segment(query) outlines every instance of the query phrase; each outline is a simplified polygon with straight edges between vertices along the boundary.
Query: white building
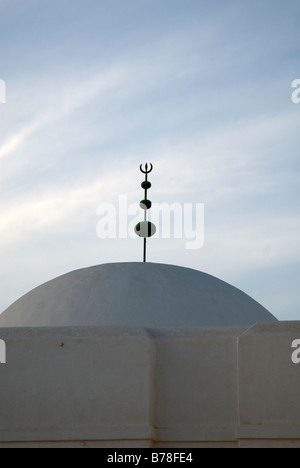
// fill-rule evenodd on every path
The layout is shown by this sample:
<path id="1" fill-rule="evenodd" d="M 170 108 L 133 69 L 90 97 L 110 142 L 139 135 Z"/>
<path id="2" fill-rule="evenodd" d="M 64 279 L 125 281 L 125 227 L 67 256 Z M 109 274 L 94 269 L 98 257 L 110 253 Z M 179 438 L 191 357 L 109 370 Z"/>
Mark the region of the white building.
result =
<path id="1" fill-rule="evenodd" d="M 241 291 L 209 275 L 193 270 L 174 266 L 146 263 L 124 263 L 103 265 L 72 272 L 36 288 L 7 309 L 0 317 L 0 339 L 6 343 L 6 364 L 0 364 L 0 446 L 62 447 L 77 446 L 104 447 L 280 447 L 300 446 L 300 365 L 292 363 L 293 341 L 300 337 L 300 322 L 278 322 L 267 310 Z"/>

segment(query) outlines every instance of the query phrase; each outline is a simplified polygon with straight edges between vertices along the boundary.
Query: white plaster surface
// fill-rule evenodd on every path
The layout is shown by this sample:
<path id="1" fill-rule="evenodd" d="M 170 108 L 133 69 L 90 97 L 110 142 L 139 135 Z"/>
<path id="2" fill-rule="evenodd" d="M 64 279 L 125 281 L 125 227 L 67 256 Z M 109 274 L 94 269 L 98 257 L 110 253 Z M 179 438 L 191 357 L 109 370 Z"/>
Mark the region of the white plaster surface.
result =
<path id="1" fill-rule="evenodd" d="M 0 327 L 17 327 L 21 326 L 38 327 L 77 326 L 127 326 L 157 328 L 180 327 L 210 327 L 251 325 L 257 322 L 276 321 L 275 317 L 253 299 L 238 289 L 206 273 L 186 268 L 170 265 L 146 263 L 118 263 L 101 265 L 74 271 L 44 284 L 25 295 L 7 309 L 0 317 Z"/>
<path id="2" fill-rule="evenodd" d="M 0 364 L 0 447 L 189 447 L 300 447 L 300 366 L 292 362 L 292 342 L 300 337 L 300 322 L 279 322 L 260 305 L 244 293 L 210 275 L 185 268 L 157 264 L 127 263 L 98 266 L 76 271 L 42 285 L 13 304 L 0 318 L 0 338 L 6 345 L 6 364 Z"/>
<path id="3" fill-rule="evenodd" d="M 125 328 L 94 329 L 83 328 L 20 328 L 0 330 L 0 335 L 4 337 L 8 351 L 7 364 L 0 367 L 0 440 L 5 441 L 75 440 L 128 439 L 153 439 L 152 426 L 150 422 L 152 399 L 152 387 L 153 343 L 146 330 Z"/>
<path id="4" fill-rule="evenodd" d="M 293 341 L 300 338 L 300 322 L 279 322 L 275 323 L 259 323 L 251 327 L 238 338 L 239 398 L 239 424 L 237 430 L 238 436 L 242 439 L 300 439 L 300 364 L 293 364 L 291 357 L 294 350 L 291 346 Z"/>
<path id="5" fill-rule="evenodd" d="M 119 327 L 0 328 L 0 339 L 5 340 L 7 347 L 7 363 L 0 366 L 0 447 L 18 446 L 143 447 L 300 447 L 300 405 L 299 401 L 300 365 L 293 364 L 291 344 L 295 338 L 300 338 L 300 322 L 258 323 L 250 327 L 155 329 Z"/>

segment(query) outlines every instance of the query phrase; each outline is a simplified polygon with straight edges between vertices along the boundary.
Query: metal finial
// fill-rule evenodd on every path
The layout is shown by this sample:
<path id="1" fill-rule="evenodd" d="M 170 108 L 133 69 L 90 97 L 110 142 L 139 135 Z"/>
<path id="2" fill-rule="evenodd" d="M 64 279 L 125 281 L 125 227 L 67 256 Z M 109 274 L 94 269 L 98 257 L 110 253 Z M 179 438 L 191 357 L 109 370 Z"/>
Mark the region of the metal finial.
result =
<path id="1" fill-rule="evenodd" d="M 142 166 L 143 166 L 141 163 L 140 167 L 140 171 L 145 174 L 148 174 L 152 171 L 153 167 L 153 166 L 150 162 L 150 168 L 148 172 L 148 163 L 146 163 L 145 168 L 145 170 L 143 170 Z"/>
<path id="2" fill-rule="evenodd" d="M 148 174 L 153 170 L 153 166 L 150 162 L 150 168 L 148 171 L 148 163 L 146 163 L 144 170 L 142 163 L 140 166 L 140 170 L 145 176 L 145 181 L 142 182 L 141 186 L 144 190 L 144 199 L 140 201 L 140 206 L 144 211 L 144 221 L 137 224 L 135 228 L 135 232 L 138 236 L 143 238 L 144 240 L 143 258 L 143 262 L 146 262 L 146 239 L 154 235 L 156 231 L 155 225 L 147 220 L 147 211 L 151 208 L 152 204 L 150 200 L 148 200 L 147 195 L 147 191 L 151 188 L 151 184 L 148 180 Z"/>

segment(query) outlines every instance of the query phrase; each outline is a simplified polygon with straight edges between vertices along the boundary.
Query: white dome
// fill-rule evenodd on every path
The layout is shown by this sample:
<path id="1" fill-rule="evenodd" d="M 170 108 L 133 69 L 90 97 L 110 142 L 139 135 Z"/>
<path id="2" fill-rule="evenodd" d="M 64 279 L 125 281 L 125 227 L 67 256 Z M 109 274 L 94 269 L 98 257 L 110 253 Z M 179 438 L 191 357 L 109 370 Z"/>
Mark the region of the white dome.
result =
<path id="1" fill-rule="evenodd" d="M 96 266 L 75 271 L 50 281 L 36 288 L 11 305 L 0 317 L 0 327 L 49 327 L 72 326 L 138 326 L 150 328 L 244 326 L 260 322 L 276 321 L 275 317 L 259 304 L 240 290 L 210 275 L 191 269 L 162 264 L 142 263 L 116 263 Z"/>

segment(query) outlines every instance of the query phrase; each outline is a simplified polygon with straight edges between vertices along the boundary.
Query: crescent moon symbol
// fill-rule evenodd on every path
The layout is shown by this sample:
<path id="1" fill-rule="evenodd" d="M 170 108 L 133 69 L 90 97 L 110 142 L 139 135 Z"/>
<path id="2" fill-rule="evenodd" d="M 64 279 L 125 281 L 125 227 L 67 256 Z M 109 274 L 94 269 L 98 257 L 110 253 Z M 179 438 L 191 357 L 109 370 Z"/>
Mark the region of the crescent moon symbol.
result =
<path id="1" fill-rule="evenodd" d="M 142 167 L 143 166 L 141 163 L 140 167 L 140 171 L 145 174 L 148 174 L 152 171 L 153 167 L 153 166 L 150 162 L 150 168 L 148 171 L 148 165 L 146 162 L 145 169 L 144 171 Z"/>

